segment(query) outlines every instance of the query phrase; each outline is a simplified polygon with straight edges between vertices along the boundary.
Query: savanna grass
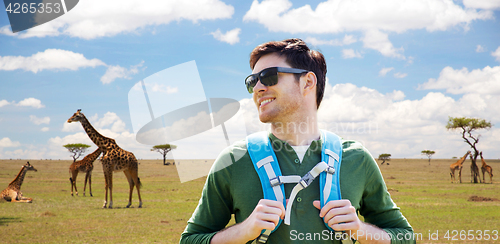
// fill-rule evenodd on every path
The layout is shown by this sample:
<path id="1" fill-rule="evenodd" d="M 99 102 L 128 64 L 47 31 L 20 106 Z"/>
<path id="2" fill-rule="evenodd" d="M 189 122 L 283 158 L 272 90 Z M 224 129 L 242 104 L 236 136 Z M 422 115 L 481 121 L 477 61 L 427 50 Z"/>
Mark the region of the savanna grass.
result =
<path id="1" fill-rule="evenodd" d="M 16 203 L 0 202 L 0 229 L 2 233 L 2 243 L 168 243 L 178 243 L 179 237 L 198 202 L 205 177 L 184 183 L 180 183 L 175 166 L 163 166 L 161 160 L 140 160 L 139 176 L 143 185 L 141 192 L 143 199 L 143 208 L 137 208 L 138 202 L 137 194 L 134 189 L 132 208 L 125 208 L 128 201 L 128 184 L 122 172 L 115 173 L 113 179 L 113 191 L 114 209 L 102 209 L 104 197 L 104 180 L 100 162 L 96 160 L 92 180 L 93 197 L 89 197 L 88 186 L 85 198 L 83 194 L 84 174 L 79 174 L 77 181 L 79 196 L 71 196 L 68 168 L 72 161 L 46 160 L 29 160 L 39 172 L 28 172 L 22 187 L 23 195 L 33 198 L 33 203 Z M 428 161 L 423 159 L 392 159 L 389 164 L 380 166 L 392 197 L 395 202 L 420 236 L 418 243 L 451 243 L 454 236 L 453 230 L 457 231 L 456 242 L 477 243 L 494 243 L 492 230 L 500 231 L 500 201 L 493 201 L 500 198 L 500 184 L 496 180 L 500 173 L 493 177 L 493 184 L 470 184 L 470 161 L 466 161 L 462 174 L 462 184 L 450 182 L 449 165 L 456 160 L 432 160 L 429 165 Z M 0 160 L 0 188 L 4 189 L 15 177 L 26 160 Z M 459 233 L 463 231 L 474 230 L 473 240 L 463 240 Z M 500 160 L 487 160 L 488 164 L 493 167 L 494 172 L 500 172 Z M 483 232 L 489 230 L 490 240 L 479 240 L 478 231 Z M 477 196 L 492 200 L 481 202 L 469 201 L 470 196 Z M 500 235 L 496 241 L 500 243 Z M 444 235 L 449 231 L 448 238 Z"/>

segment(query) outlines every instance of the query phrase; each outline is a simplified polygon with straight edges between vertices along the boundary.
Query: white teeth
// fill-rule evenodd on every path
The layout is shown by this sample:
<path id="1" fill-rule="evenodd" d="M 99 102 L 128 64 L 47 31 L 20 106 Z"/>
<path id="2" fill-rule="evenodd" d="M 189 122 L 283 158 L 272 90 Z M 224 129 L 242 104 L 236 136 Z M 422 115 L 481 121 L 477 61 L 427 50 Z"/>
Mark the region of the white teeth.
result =
<path id="1" fill-rule="evenodd" d="M 262 106 L 273 101 L 275 99 L 268 99 L 263 101 L 262 101 L 260 105 L 261 106 Z"/>

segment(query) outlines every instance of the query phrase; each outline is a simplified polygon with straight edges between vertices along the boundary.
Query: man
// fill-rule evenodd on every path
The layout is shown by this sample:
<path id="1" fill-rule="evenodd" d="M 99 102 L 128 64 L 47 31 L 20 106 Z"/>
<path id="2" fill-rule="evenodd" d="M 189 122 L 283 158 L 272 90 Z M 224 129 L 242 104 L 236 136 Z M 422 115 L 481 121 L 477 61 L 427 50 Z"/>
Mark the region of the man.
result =
<path id="1" fill-rule="evenodd" d="M 322 141 L 317 121 L 317 111 L 323 97 L 326 74 L 326 64 L 322 54 L 312 50 L 300 39 L 288 39 L 283 41 L 263 43 L 251 52 L 250 63 L 253 73 L 245 81 L 248 91 L 253 94 L 253 100 L 257 107 L 260 121 L 271 124 L 269 139 L 277 158 L 282 175 L 306 175 L 321 159 L 321 145 Z M 329 243 L 341 243 L 326 227 L 325 223 L 338 233 L 348 233 L 350 237 L 361 243 L 388 243 L 405 242 L 414 243 L 412 228 L 391 199 L 377 164 L 367 150 L 357 142 L 342 139 L 342 162 L 340 170 L 340 187 L 343 200 L 330 201 L 321 208 L 320 203 L 319 178 L 314 180 L 310 186 L 300 191 L 293 201 L 290 225 L 281 224 L 269 237 L 268 243 L 318 242 Z M 263 190 L 257 173 L 250 158 L 245 140 L 234 144 L 222 152 L 217 159 L 204 187 L 200 201 L 181 238 L 181 243 L 248 243 L 258 238 L 263 230 L 273 230 L 285 216 L 285 208 L 284 203 L 263 198 Z M 285 184 L 285 198 L 289 198 L 294 184 Z M 234 214 L 236 224 L 225 228 Z M 365 223 L 359 219 L 358 213 L 364 217 Z M 335 108 L 330 109 L 335 114 Z"/>

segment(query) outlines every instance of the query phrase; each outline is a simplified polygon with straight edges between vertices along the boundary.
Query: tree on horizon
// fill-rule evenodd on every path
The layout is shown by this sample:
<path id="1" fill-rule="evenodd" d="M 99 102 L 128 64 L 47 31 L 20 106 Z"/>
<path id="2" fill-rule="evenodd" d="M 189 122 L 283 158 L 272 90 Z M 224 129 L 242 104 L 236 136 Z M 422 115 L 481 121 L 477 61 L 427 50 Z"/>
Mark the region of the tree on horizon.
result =
<path id="1" fill-rule="evenodd" d="M 429 150 L 425 150 L 421 151 L 422 154 L 426 154 L 426 157 L 427 155 L 429 162 L 429 166 L 430 164 L 431 158 L 435 153 L 435 151 Z"/>
<path id="2" fill-rule="evenodd" d="M 386 161 L 390 161 L 391 154 L 385 153 L 384 154 L 380 154 L 378 158 L 378 160 L 382 160 L 383 162 L 381 164 L 382 166 L 385 162 Z"/>
<path id="3" fill-rule="evenodd" d="M 72 162 L 75 162 L 78 158 L 84 154 L 87 149 L 91 147 L 90 145 L 79 143 L 75 143 L 73 144 L 69 144 L 63 145 L 69 152 L 73 154 L 71 157 L 75 160 Z"/>
<path id="4" fill-rule="evenodd" d="M 177 146 L 175 145 L 167 144 L 164 144 L 160 145 L 155 145 L 151 150 L 151 151 L 155 151 L 161 153 L 163 157 L 163 165 L 167 165 L 166 162 L 166 155 L 173 149 L 177 148 Z"/>
<path id="5" fill-rule="evenodd" d="M 479 152 L 476 147 L 477 143 L 478 143 L 481 136 L 480 134 L 475 135 L 473 132 L 477 130 L 484 129 L 490 129 L 492 126 L 491 122 L 487 121 L 483 119 L 476 118 L 460 117 L 449 117 L 449 120 L 446 126 L 447 130 L 460 130 L 463 138 L 466 143 L 473 149 L 473 154 L 470 155 L 471 159 L 471 182 L 473 178 L 473 183 L 480 183 L 479 169 L 476 163 L 477 157 L 479 156 Z"/>

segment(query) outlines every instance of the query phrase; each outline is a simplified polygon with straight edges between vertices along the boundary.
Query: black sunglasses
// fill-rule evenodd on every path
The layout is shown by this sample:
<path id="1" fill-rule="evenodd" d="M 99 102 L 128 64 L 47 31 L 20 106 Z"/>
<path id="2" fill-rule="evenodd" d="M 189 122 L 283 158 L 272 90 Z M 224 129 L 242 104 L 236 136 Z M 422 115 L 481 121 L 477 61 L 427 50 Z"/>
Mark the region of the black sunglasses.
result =
<path id="1" fill-rule="evenodd" d="M 260 80 L 263 85 L 268 86 L 272 86 L 277 84 L 278 82 L 278 72 L 283 73 L 287 73 L 300 74 L 304 73 L 309 72 L 309 71 L 301 69 L 284 67 L 272 67 L 264 69 L 258 73 L 249 75 L 245 80 L 245 84 L 249 93 L 253 93 L 253 89 L 259 80 Z"/>

